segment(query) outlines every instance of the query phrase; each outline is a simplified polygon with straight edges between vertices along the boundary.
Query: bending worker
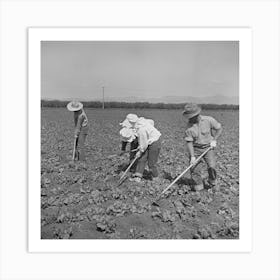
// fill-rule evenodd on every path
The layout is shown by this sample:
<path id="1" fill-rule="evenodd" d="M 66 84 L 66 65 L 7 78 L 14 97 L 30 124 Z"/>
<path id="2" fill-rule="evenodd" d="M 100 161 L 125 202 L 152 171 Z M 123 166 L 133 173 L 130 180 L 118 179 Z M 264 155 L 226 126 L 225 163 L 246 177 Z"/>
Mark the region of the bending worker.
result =
<path id="1" fill-rule="evenodd" d="M 120 155 L 122 155 L 125 153 L 126 147 L 129 142 L 130 146 L 130 162 L 135 158 L 138 148 L 139 148 L 138 135 L 136 127 L 136 123 L 140 121 L 144 121 L 154 126 L 154 121 L 150 119 L 146 119 L 143 117 L 137 118 L 139 117 L 135 114 L 128 114 L 125 120 L 121 123 L 119 124 L 123 127 L 120 131 L 121 139 L 121 150 Z M 138 163 L 137 159 L 130 169 L 133 174 L 136 171 L 137 161 Z"/>
<path id="2" fill-rule="evenodd" d="M 130 181 L 141 182 L 143 175 L 146 163 L 148 163 L 148 166 L 154 181 L 158 181 L 158 176 L 157 163 L 160 151 L 161 145 L 160 137 L 161 133 L 153 126 L 154 122 L 152 120 L 148 120 L 144 118 L 139 118 L 135 124 L 135 126 L 137 133 L 139 145 L 139 151 L 137 151 L 136 155 L 139 159 L 138 160 L 136 171 L 133 178 L 132 177 Z"/>
<path id="3" fill-rule="evenodd" d="M 129 142 L 130 145 L 130 162 L 134 159 L 137 151 L 138 146 L 138 142 L 137 133 L 135 127 L 134 127 L 137 120 L 138 120 L 138 116 L 134 114 L 128 114 L 125 120 L 121 123 L 119 124 L 123 127 L 120 131 L 121 139 L 121 150 L 120 155 L 122 155 L 125 153 L 126 147 Z M 132 166 L 130 170 L 134 173 L 137 165 L 137 160 Z"/>

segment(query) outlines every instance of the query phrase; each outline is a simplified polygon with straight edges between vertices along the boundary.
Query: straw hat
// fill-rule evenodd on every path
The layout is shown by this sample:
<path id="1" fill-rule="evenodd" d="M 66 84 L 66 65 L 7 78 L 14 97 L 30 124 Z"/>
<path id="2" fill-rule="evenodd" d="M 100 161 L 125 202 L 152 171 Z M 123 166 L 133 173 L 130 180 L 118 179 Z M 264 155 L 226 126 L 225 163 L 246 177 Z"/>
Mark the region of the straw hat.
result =
<path id="1" fill-rule="evenodd" d="M 82 109 L 83 108 L 83 104 L 80 102 L 76 101 L 72 101 L 67 104 L 67 109 L 70 111 L 78 111 Z"/>
<path id="2" fill-rule="evenodd" d="M 197 104 L 193 103 L 187 103 L 184 108 L 183 114 L 184 116 L 185 117 L 189 119 L 197 115 L 201 112 L 201 109 Z"/>

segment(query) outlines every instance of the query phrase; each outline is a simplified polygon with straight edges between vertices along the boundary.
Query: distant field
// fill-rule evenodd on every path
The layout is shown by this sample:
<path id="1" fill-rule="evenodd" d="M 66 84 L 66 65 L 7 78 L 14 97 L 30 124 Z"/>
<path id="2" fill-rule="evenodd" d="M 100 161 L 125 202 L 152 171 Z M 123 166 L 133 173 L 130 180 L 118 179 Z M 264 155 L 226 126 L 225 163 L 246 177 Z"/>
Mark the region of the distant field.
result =
<path id="1" fill-rule="evenodd" d="M 218 142 L 217 153 L 217 164 L 219 192 L 203 191 L 199 193 L 191 191 L 189 186 L 182 183 L 174 186 L 163 200 L 159 208 L 151 206 L 151 201 L 178 175 L 187 167 L 186 151 L 184 139 L 185 124 L 182 119 L 181 110 L 164 110 L 154 109 L 146 110 L 110 109 L 85 109 L 89 119 L 90 130 L 87 140 L 87 161 L 86 165 L 79 163 L 71 164 L 74 131 L 73 114 L 62 108 L 42 108 L 41 113 L 41 238 L 46 239 L 64 238 L 79 239 L 190 239 L 212 238 L 217 239 L 234 239 L 239 238 L 239 111 L 203 111 L 202 114 L 214 116 L 223 126 L 223 133 Z M 148 180 L 143 184 L 132 183 L 127 179 L 121 186 L 116 187 L 119 175 L 128 163 L 128 156 L 107 158 L 119 151 L 120 144 L 119 131 L 119 124 L 130 112 L 155 120 L 155 126 L 162 134 L 162 148 L 159 161 L 159 169 L 161 178 L 161 183 L 157 185 Z"/>

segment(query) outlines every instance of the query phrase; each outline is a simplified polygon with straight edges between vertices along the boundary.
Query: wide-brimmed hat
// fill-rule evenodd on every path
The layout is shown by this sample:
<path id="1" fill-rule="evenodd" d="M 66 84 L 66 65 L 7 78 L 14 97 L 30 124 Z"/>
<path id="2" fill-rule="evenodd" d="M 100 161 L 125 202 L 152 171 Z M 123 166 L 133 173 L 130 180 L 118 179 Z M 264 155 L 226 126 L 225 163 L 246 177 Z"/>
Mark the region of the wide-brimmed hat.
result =
<path id="1" fill-rule="evenodd" d="M 70 111 L 78 111 L 82 109 L 83 108 L 83 104 L 80 102 L 76 101 L 72 101 L 67 104 L 67 109 Z"/>
<path id="2" fill-rule="evenodd" d="M 189 119 L 197 115 L 201 112 L 201 107 L 194 103 L 187 103 L 184 108 L 183 114 L 184 116 L 185 117 Z"/>

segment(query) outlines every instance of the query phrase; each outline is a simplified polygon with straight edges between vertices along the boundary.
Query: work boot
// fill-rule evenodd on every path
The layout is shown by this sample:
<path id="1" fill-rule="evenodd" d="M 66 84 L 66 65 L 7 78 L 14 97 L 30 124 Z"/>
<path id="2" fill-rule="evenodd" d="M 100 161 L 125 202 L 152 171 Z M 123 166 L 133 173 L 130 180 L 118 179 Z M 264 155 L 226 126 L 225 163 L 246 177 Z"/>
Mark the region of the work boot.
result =
<path id="1" fill-rule="evenodd" d="M 203 184 L 205 189 L 209 189 L 217 187 L 216 186 L 216 180 L 211 180 L 210 178 L 206 179 L 207 178 L 203 179 Z"/>
<path id="2" fill-rule="evenodd" d="M 216 185 L 216 180 L 211 180 L 209 177 L 208 179 L 208 183 L 210 188 L 214 188 Z"/>

